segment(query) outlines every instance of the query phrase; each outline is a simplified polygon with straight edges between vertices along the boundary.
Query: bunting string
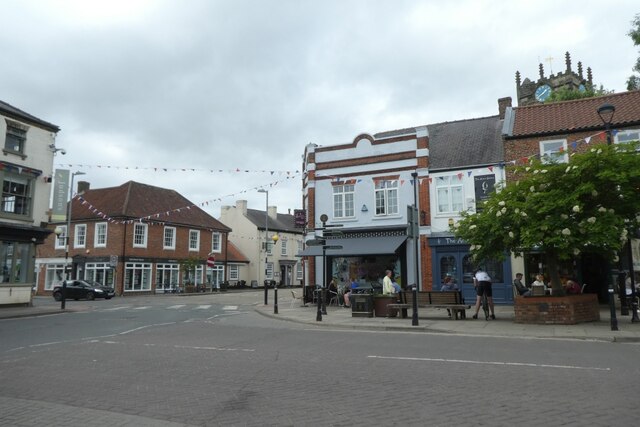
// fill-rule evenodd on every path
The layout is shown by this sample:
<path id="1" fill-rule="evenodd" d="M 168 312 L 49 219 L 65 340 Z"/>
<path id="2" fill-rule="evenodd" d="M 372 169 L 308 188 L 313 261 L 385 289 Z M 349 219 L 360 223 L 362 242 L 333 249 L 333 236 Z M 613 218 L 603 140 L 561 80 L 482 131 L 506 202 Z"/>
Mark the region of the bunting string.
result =
<path id="1" fill-rule="evenodd" d="M 140 218 L 125 220 L 120 220 L 113 218 L 101 211 L 82 195 L 75 193 L 72 199 L 77 199 L 87 210 L 96 216 L 114 224 L 132 224 L 138 222 L 153 225 L 162 225 L 170 220 L 162 218 L 168 218 L 172 215 L 180 212 L 184 210 L 189 210 L 195 207 L 206 207 L 222 201 L 227 198 L 236 197 L 241 194 L 245 194 L 251 191 L 255 191 L 259 190 L 272 188 L 280 184 L 283 180 L 278 180 L 262 186 L 257 186 L 234 193 L 219 197 L 207 200 L 201 203 L 184 206 L 161 212 L 157 212 Z M 286 180 L 295 178 L 300 174 L 296 174 L 285 177 Z"/>
<path id="2" fill-rule="evenodd" d="M 55 165 L 61 167 L 76 168 L 125 170 L 134 170 L 160 172 L 202 172 L 215 174 L 216 173 L 254 173 L 258 174 L 265 173 L 272 175 L 276 174 L 281 175 L 287 175 L 300 174 L 299 170 L 292 171 L 290 170 L 258 170 L 238 168 L 230 169 L 214 169 L 192 168 L 176 168 L 158 167 L 136 166 L 125 166 L 103 165 L 80 164 L 60 163 Z"/>

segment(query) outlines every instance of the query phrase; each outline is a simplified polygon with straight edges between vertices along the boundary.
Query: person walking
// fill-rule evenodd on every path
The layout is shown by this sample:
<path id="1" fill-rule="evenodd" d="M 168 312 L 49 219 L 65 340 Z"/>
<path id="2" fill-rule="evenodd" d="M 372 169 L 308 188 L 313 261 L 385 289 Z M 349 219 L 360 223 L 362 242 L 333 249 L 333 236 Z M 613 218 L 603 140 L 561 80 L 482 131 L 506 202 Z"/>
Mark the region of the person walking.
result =
<path id="1" fill-rule="evenodd" d="M 495 320 L 494 305 L 492 295 L 492 286 L 491 278 L 488 273 L 480 269 L 474 274 L 474 286 L 475 286 L 477 295 L 475 309 L 475 313 L 472 318 L 477 320 L 483 294 L 486 295 L 491 314 L 491 319 Z"/>

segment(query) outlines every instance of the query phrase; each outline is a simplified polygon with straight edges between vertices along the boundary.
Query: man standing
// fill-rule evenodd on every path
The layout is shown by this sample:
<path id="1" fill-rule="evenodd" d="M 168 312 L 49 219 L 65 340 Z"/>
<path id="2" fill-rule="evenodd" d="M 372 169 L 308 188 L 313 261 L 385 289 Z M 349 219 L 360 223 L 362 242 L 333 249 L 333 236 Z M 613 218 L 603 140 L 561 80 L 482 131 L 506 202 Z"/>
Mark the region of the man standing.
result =
<path id="1" fill-rule="evenodd" d="M 383 279 L 383 294 L 394 294 L 395 292 L 391 278 L 392 274 L 392 270 L 386 270 L 385 272 L 385 276 Z"/>
<path id="2" fill-rule="evenodd" d="M 492 295 L 491 278 L 486 272 L 479 268 L 474 277 L 474 286 L 475 286 L 477 295 L 475 309 L 475 313 L 472 318 L 477 320 L 483 294 L 486 295 L 491 314 L 491 319 L 495 319 L 494 305 Z"/>

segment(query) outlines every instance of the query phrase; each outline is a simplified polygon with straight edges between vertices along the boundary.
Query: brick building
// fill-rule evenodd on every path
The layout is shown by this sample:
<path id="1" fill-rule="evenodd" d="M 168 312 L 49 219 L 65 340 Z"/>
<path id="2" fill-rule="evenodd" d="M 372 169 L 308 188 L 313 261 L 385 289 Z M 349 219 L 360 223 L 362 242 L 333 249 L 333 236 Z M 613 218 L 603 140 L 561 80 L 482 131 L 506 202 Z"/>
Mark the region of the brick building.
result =
<path id="1" fill-rule="evenodd" d="M 597 144 L 606 144 L 606 128 L 597 111 L 599 107 L 607 103 L 616 108 L 611 121 L 612 139 L 613 144 L 640 139 L 640 91 L 631 91 L 599 97 L 544 104 L 507 108 L 504 129 L 504 157 L 506 164 L 523 164 L 533 157 L 541 158 L 543 161 L 568 162 L 571 153 L 587 151 Z M 598 293 L 601 300 L 607 300 L 607 286 L 610 281 L 608 264 L 599 257 L 591 254 L 583 254 L 576 264 L 562 266 L 562 274 L 576 277 L 582 283 L 589 284 L 585 292 Z M 513 259 L 513 268 L 524 272 L 528 284 L 537 272 L 544 272 L 545 266 L 544 254 L 531 252 L 522 257 Z M 507 167 L 507 182 L 515 178 Z"/>
<path id="2" fill-rule="evenodd" d="M 229 248 L 228 234 L 231 230 L 175 191 L 130 181 L 119 186 L 92 190 L 86 182 L 79 182 L 77 196 L 72 199 L 70 241 L 67 259 L 65 251 L 66 222 L 50 222 L 49 230 L 58 229 L 59 235 L 52 234 L 39 249 L 37 256 L 38 292 L 45 293 L 53 288 L 54 284 L 64 277 L 65 263 L 70 266 L 70 277 L 94 280 L 115 288 L 117 294 L 162 292 L 177 286 L 183 287 L 187 284 L 212 286 L 227 280 L 227 269 L 230 264 L 248 262 L 240 252 Z M 212 269 L 205 263 L 209 256 L 215 257 L 215 265 Z"/>

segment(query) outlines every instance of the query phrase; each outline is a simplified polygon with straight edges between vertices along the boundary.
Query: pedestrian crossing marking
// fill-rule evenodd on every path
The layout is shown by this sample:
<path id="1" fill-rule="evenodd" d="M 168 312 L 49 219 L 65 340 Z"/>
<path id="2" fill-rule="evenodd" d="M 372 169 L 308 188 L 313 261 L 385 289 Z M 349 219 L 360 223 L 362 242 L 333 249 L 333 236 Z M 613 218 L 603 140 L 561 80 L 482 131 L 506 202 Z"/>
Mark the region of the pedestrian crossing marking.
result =
<path id="1" fill-rule="evenodd" d="M 150 308 L 150 306 L 139 306 L 141 307 L 136 307 L 133 309 L 138 310 L 144 310 Z"/>
<path id="2" fill-rule="evenodd" d="M 210 305 L 200 305 L 195 308 L 197 310 L 205 310 L 210 308 L 212 306 Z"/>
<path id="3" fill-rule="evenodd" d="M 166 308 L 170 309 L 178 309 L 186 306 L 185 304 L 181 304 L 179 305 L 173 305 Z"/>
<path id="4" fill-rule="evenodd" d="M 116 307 L 109 308 L 102 310 L 105 311 L 115 311 L 130 308 L 130 306 L 118 306 Z"/>
<path id="5" fill-rule="evenodd" d="M 225 306 L 224 305 L 223 310 L 227 311 L 238 310 L 238 306 L 234 306 L 228 305 L 229 306 Z"/>

